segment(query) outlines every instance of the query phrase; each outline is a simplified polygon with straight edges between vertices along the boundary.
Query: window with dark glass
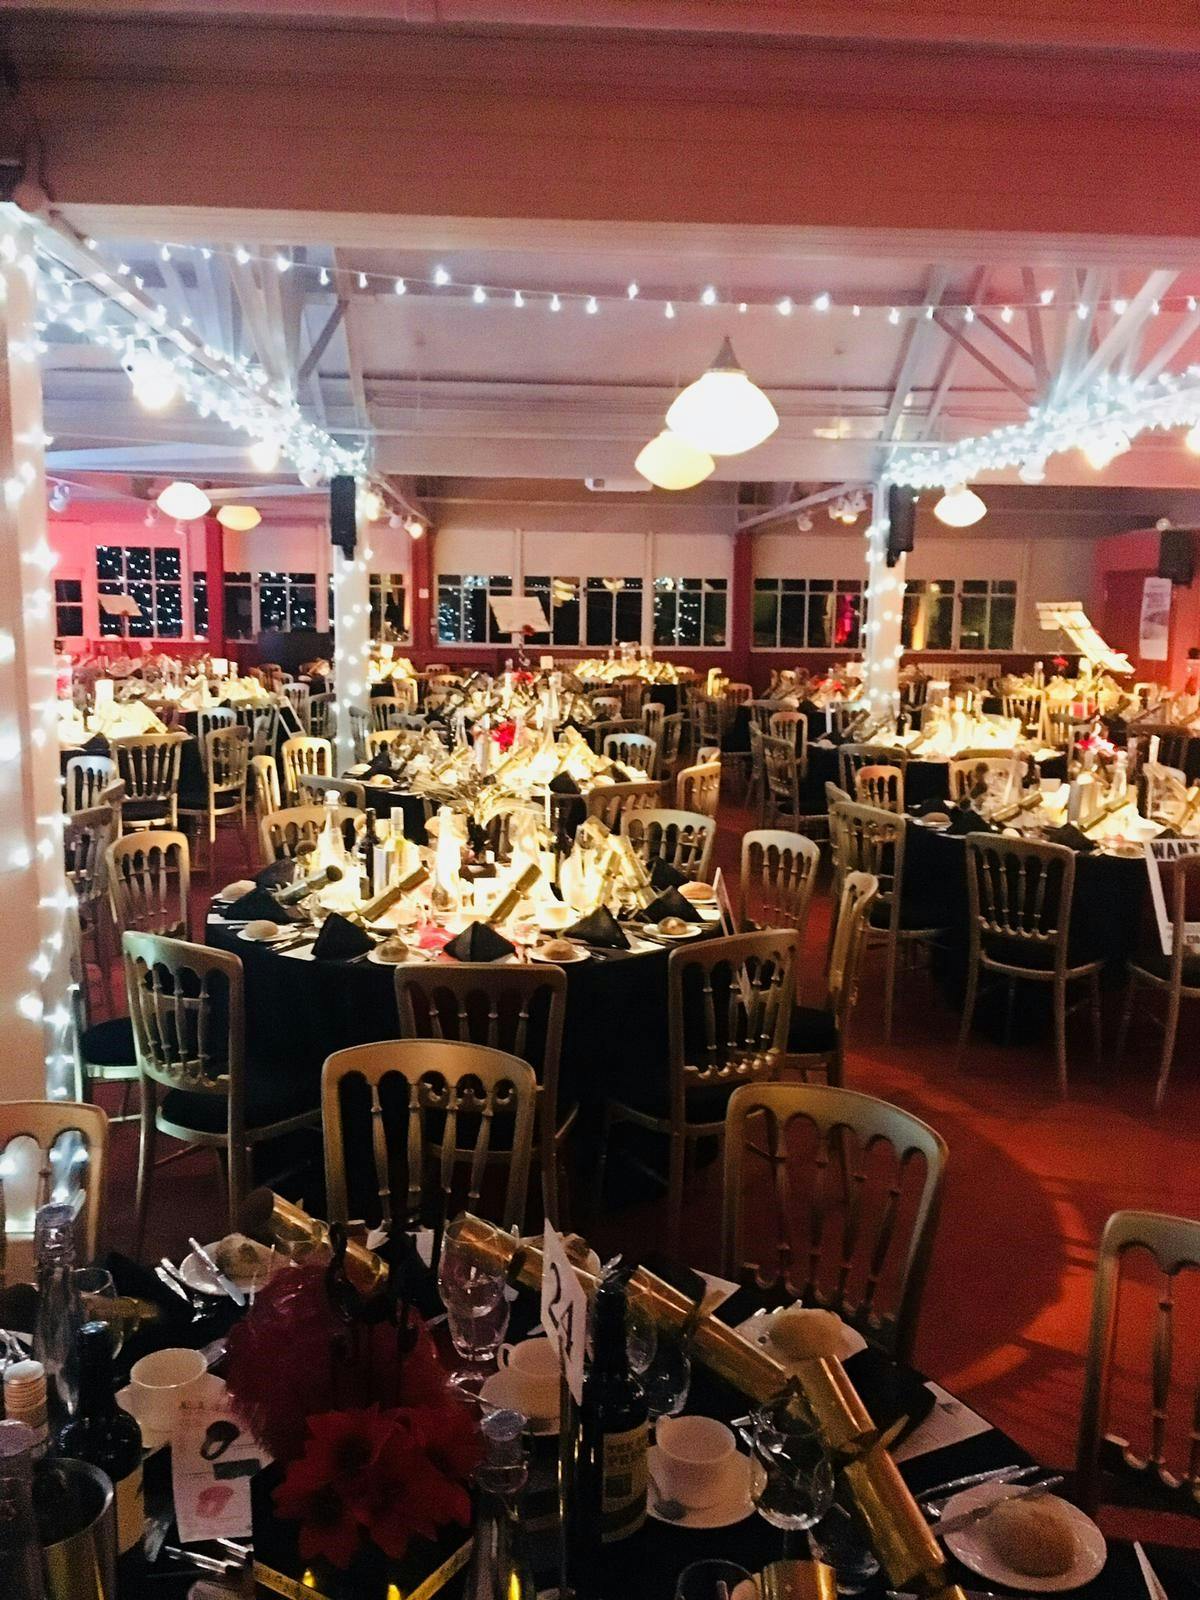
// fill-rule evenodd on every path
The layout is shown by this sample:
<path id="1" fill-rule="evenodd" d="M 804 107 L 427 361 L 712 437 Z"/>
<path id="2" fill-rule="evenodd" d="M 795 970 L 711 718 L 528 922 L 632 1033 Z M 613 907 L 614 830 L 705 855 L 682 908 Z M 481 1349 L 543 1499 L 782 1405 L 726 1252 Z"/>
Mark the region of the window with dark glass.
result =
<path id="1" fill-rule="evenodd" d="M 756 578 L 753 595 L 753 646 L 764 649 L 854 649 L 859 647 L 863 621 L 863 582 L 855 579 L 806 578 Z"/>
<path id="2" fill-rule="evenodd" d="M 225 636 L 231 640 L 246 640 L 254 637 L 253 588 L 250 572 L 227 572 L 224 580 Z"/>
<path id="3" fill-rule="evenodd" d="M 57 579 L 54 586 L 55 598 L 56 636 L 63 638 L 82 637 L 84 633 L 82 581 L 78 579 Z"/>
<path id="4" fill-rule="evenodd" d="M 545 614 L 550 624 L 550 631 L 530 635 L 529 643 L 565 646 L 577 645 L 583 642 L 581 635 L 581 594 L 585 587 L 579 578 L 532 575 L 524 579 L 524 595 L 540 600 Z"/>
<path id="5" fill-rule="evenodd" d="M 442 643 L 486 644 L 508 642 L 509 634 L 501 632 L 490 606 L 490 596 L 512 596 L 512 578 L 508 575 L 440 574 L 438 582 L 438 640 Z"/>
<path id="6" fill-rule="evenodd" d="M 193 574 L 193 634 L 197 637 L 207 637 L 209 628 L 208 605 L 208 593 L 207 572 Z"/>
<path id="7" fill-rule="evenodd" d="M 719 578 L 656 577 L 653 586 L 653 641 L 655 645 L 669 647 L 724 646 L 727 638 L 727 579 Z"/>
<path id="8" fill-rule="evenodd" d="M 901 642 L 905 650 L 949 650 L 954 648 L 954 617 L 957 588 L 955 579 L 944 578 L 936 580 L 909 580 L 906 586 L 903 602 Z"/>
<path id="9" fill-rule="evenodd" d="M 95 552 L 98 596 L 124 595 L 137 606 L 137 614 L 113 613 L 100 604 L 100 633 L 104 637 L 179 638 L 183 632 L 181 576 L 182 572 L 181 554 L 177 547 L 151 546 L 99 546 Z"/>
<path id="10" fill-rule="evenodd" d="M 1015 629 L 1017 586 L 1013 580 L 970 579 L 960 583 L 960 615 L 958 648 L 962 650 L 1012 650 Z"/>
<path id="11" fill-rule="evenodd" d="M 406 641 L 408 637 L 406 614 L 406 578 L 404 574 L 371 573 L 369 581 L 371 639 L 381 641 Z"/>
<path id="12" fill-rule="evenodd" d="M 586 608 L 585 637 L 581 642 L 593 647 L 610 648 L 624 642 L 639 643 L 641 638 L 642 596 L 642 580 L 638 578 L 603 578 L 591 577 L 585 580 L 585 604 Z"/>

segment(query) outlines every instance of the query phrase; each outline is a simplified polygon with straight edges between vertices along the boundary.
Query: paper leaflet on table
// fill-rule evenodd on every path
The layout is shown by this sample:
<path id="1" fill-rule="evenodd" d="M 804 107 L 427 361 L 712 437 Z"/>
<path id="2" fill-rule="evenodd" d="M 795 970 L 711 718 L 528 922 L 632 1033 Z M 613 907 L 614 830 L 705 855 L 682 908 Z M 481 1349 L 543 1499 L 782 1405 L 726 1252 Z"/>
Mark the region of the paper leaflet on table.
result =
<path id="1" fill-rule="evenodd" d="M 224 1382 L 210 1375 L 196 1386 L 196 1397 L 181 1401 L 171 1437 L 173 1500 L 181 1545 L 224 1538 L 243 1539 L 252 1533 L 251 1480 L 271 1459 L 235 1414 Z"/>
<path id="2" fill-rule="evenodd" d="M 933 1409 L 921 1424 L 890 1452 L 898 1464 L 911 1460 L 992 1430 L 990 1424 L 938 1384 L 931 1381 L 925 1386 L 935 1399 Z"/>
<path id="3" fill-rule="evenodd" d="M 1200 839 L 1156 839 L 1145 843 L 1145 853 L 1153 905 L 1163 954 L 1169 957 L 1173 952 L 1173 910 L 1168 908 L 1162 877 L 1162 866 L 1184 857 L 1200 853 Z M 1184 924 L 1185 947 L 1189 953 L 1200 953 L 1200 921 L 1187 920 Z M 1187 907 L 1189 911 L 1199 908 Z"/>

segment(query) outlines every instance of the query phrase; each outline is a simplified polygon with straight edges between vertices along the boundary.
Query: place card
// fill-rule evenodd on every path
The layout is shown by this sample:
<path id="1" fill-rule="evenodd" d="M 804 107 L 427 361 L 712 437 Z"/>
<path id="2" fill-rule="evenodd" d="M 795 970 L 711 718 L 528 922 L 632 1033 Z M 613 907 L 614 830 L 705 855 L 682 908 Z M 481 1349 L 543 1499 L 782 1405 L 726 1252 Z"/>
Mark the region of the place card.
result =
<path id="1" fill-rule="evenodd" d="M 225 1384 L 211 1376 L 197 1386 L 198 1397 L 181 1402 L 171 1438 L 172 1488 L 180 1544 L 186 1544 L 221 1539 L 244 1539 L 252 1532 L 251 1480 L 270 1460 L 234 1412 Z"/>
<path id="2" fill-rule="evenodd" d="M 563 1371 L 571 1394 L 577 1404 L 581 1402 L 583 1383 L 588 1311 L 587 1300 L 564 1248 L 561 1237 L 555 1229 L 547 1223 L 544 1230 L 541 1296 L 541 1324 L 557 1346 Z"/>

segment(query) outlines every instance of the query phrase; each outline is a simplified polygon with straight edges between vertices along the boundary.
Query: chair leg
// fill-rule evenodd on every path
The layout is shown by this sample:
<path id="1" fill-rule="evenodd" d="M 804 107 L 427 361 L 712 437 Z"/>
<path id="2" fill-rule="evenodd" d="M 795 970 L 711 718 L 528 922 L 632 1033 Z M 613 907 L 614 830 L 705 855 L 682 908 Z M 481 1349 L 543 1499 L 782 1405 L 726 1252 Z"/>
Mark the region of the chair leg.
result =
<path id="1" fill-rule="evenodd" d="M 898 940 L 889 935 L 886 948 L 884 1004 L 884 1037 L 886 1042 L 890 1043 L 892 1039 L 895 989 L 900 948 Z"/>
<path id="2" fill-rule="evenodd" d="M 1102 1069 L 1102 1019 L 1100 973 L 1095 972 L 1090 975 L 1089 983 L 1090 989 L 1090 1012 L 1095 1066 L 1098 1072 Z"/>
<path id="3" fill-rule="evenodd" d="M 1163 1045 L 1159 1072 L 1154 1097 L 1154 1109 L 1157 1113 L 1162 1107 L 1175 1049 L 1181 1002 L 1181 996 L 1177 989 L 1172 989 L 1168 996 L 1168 1005 L 1164 1025 Z"/>
<path id="4" fill-rule="evenodd" d="M 1061 1097 L 1065 1099 L 1068 1093 L 1067 1049 L 1066 1040 L 1066 982 L 1056 981 L 1053 986 L 1054 1034 L 1058 1088 Z"/>
<path id="5" fill-rule="evenodd" d="M 155 1161 L 157 1093 L 153 1084 L 143 1079 L 142 1083 L 139 1152 L 135 1212 L 135 1231 L 133 1252 L 135 1259 L 141 1259 Z"/>
<path id="6" fill-rule="evenodd" d="M 239 1227 L 241 1215 L 249 1185 L 248 1180 L 252 1169 L 253 1147 L 247 1143 L 238 1148 L 232 1148 L 228 1151 L 226 1181 L 230 1232 L 235 1232 Z"/>
<path id="7" fill-rule="evenodd" d="M 961 1021 L 955 1056 L 955 1066 L 960 1069 L 969 1037 L 977 1000 L 979 977 L 979 966 L 977 961 L 972 961 L 968 972 L 967 985 L 964 997 Z"/>
<path id="8" fill-rule="evenodd" d="M 593 1189 L 592 1219 L 601 1216 L 603 1207 L 604 1185 L 610 1140 L 614 1122 L 613 1110 L 611 1104 L 606 1104 L 603 1119 L 599 1152 L 597 1158 Z"/>
<path id="9" fill-rule="evenodd" d="M 1134 1008 L 1137 983 L 1136 977 L 1131 973 L 1128 979 L 1124 1004 L 1116 1041 L 1113 1066 L 1118 1070 L 1123 1060 Z"/>

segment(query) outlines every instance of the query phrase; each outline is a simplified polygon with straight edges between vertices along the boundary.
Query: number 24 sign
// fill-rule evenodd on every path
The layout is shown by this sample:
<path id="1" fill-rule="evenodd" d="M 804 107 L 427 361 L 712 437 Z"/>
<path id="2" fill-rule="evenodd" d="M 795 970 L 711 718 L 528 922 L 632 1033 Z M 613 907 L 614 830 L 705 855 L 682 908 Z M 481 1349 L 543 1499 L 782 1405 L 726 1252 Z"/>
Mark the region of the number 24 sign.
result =
<path id="1" fill-rule="evenodd" d="M 543 1267 L 541 1297 L 541 1322 L 547 1334 L 557 1344 L 561 1364 L 572 1396 L 578 1405 L 582 1396 L 588 1306 L 586 1297 L 567 1256 L 560 1235 L 547 1224 L 543 1244 Z"/>

